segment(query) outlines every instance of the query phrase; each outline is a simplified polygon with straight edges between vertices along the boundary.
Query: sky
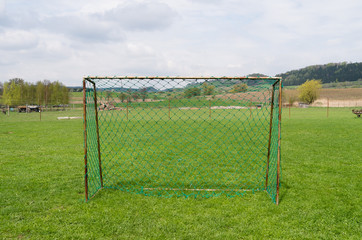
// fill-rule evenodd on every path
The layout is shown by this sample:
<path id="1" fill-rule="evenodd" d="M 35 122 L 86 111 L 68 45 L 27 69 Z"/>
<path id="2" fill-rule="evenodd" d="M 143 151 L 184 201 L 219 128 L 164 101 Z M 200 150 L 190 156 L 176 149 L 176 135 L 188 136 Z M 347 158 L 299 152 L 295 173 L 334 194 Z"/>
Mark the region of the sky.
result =
<path id="1" fill-rule="evenodd" d="M 80 86 L 83 76 L 243 76 L 253 73 L 261 73 L 271 76 L 311 65 L 339 62 L 362 62 L 362 0 L 260 0 L 256 1 L 244 0 L 88 0 L 0 0 L 0 81 L 4 82 L 14 78 L 21 78 L 28 82 L 35 82 L 44 80 L 59 81 L 68 86 Z"/>

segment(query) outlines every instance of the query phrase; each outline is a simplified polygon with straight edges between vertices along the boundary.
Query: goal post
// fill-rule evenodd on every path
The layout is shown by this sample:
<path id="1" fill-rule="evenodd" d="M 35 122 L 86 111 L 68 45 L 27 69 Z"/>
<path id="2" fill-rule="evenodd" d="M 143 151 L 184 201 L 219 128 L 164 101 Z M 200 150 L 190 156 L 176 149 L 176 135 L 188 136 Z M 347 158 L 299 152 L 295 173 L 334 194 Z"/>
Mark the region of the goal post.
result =
<path id="1" fill-rule="evenodd" d="M 117 189 L 127 192 L 150 196 L 195 198 L 202 197 L 225 196 L 229 197 L 242 196 L 249 192 L 266 191 L 274 203 L 279 204 L 279 191 L 281 172 L 281 109 L 282 79 L 274 77 L 169 77 L 119 76 L 109 77 L 89 76 L 83 78 L 84 155 L 85 169 L 85 196 L 86 202 L 101 189 Z"/>

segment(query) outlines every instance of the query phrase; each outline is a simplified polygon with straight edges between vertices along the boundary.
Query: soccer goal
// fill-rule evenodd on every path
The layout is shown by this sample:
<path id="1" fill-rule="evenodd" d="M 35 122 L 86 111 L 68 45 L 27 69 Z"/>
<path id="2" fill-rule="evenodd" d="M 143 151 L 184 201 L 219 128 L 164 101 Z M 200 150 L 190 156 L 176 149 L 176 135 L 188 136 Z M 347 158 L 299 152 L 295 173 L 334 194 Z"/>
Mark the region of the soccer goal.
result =
<path id="1" fill-rule="evenodd" d="M 282 83 L 281 78 L 269 77 L 140 77 L 134 76 L 92 77 L 83 78 L 85 189 L 86 201 L 93 197 L 101 188 L 114 189 L 151 196 L 197 198 L 202 197 L 225 196 L 229 197 L 242 196 L 250 192 L 265 191 L 274 203 L 279 204 L 279 190 L 281 174 L 281 156 L 280 152 L 281 140 L 281 105 Z"/>

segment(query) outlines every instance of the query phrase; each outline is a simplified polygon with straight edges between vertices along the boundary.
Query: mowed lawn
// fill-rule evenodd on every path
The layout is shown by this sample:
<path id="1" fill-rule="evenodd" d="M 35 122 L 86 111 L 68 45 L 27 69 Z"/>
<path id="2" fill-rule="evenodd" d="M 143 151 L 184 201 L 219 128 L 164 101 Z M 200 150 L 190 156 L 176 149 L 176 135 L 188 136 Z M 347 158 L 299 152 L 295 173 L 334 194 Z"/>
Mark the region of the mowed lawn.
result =
<path id="1" fill-rule="evenodd" d="M 168 198 L 175 195 L 194 198 L 202 196 L 206 197 L 218 195 L 223 192 L 231 196 L 243 195 L 245 188 L 249 191 L 265 190 L 265 179 L 267 162 L 270 116 L 268 116 L 269 108 L 257 109 L 218 109 L 210 110 L 206 108 L 196 109 L 181 109 L 175 108 L 169 113 L 167 108 L 137 108 L 130 111 L 127 119 L 125 111 L 100 111 L 98 115 L 100 120 L 100 140 L 101 144 L 103 181 L 105 188 L 118 188 L 128 191 L 156 196 L 161 194 Z M 90 177 L 89 192 L 91 196 L 100 188 L 97 143 L 90 138 L 96 139 L 95 122 L 89 119 L 88 124 L 89 167 Z M 271 147 L 270 169 L 269 190 L 275 201 L 277 142 Z M 277 138 L 277 131 L 274 131 L 274 137 Z M 200 191 L 189 189 L 205 189 Z M 276 130 L 278 124 L 274 124 Z"/>
<path id="2" fill-rule="evenodd" d="M 9 116 L 0 115 L 0 238 L 39 239 L 242 239 L 362 239 L 362 221 L 362 118 L 358 118 L 347 108 L 331 109 L 327 119 L 325 108 L 311 108 L 309 109 L 292 109 L 290 118 L 286 109 L 282 121 L 282 173 L 281 200 L 279 206 L 274 205 L 265 192 L 261 192 L 233 198 L 217 197 L 206 199 L 165 198 L 145 196 L 114 190 L 102 190 L 88 203 L 84 202 L 83 120 L 57 120 L 56 116 L 82 116 L 81 111 L 54 112 L 44 112 L 40 123 L 38 113 L 24 114 L 13 113 Z"/>

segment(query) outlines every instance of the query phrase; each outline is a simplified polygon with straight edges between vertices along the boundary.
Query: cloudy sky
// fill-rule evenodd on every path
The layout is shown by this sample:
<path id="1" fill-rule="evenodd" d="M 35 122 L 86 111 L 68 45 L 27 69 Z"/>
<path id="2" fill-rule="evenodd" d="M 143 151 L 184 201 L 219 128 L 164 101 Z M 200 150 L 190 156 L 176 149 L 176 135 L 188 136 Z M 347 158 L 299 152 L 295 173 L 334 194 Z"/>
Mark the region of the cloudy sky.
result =
<path id="1" fill-rule="evenodd" d="M 276 74 L 310 65 L 334 62 L 362 62 L 362 0 L 257 0 L 101 0 L 0 0 L 0 81 L 4 82 L 12 78 L 18 77 L 30 82 L 47 79 L 53 81 L 58 80 L 69 86 L 80 86 L 83 76 L 94 75 L 115 75 L 224 76 L 242 76 L 257 72 L 272 76 Z"/>

